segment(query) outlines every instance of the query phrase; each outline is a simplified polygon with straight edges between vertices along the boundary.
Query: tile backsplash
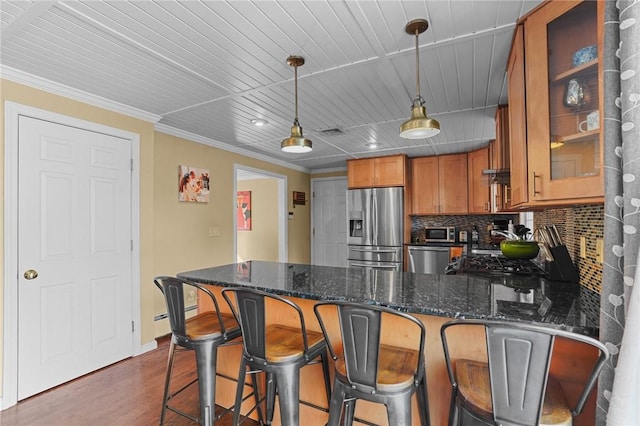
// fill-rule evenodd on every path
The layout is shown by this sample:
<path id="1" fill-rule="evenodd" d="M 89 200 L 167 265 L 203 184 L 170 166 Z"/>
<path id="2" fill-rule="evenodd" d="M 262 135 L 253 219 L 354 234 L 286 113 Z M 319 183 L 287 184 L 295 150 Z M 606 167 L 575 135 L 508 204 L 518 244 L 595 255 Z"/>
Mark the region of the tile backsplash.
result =
<path id="1" fill-rule="evenodd" d="M 533 215 L 533 230 L 543 226 L 555 224 L 565 245 L 566 245 L 570 255 L 579 272 L 581 286 L 600 294 L 602 278 L 602 265 L 597 259 L 597 240 L 603 240 L 604 216 L 604 205 L 583 205 L 564 208 L 549 209 L 542 211 L 536 211 Z M 458 230 L 471 230 L 474 225 L 478 225 L 480 236 L 480 242 L 489 242 L 488 224 L 497 219 L 513 220 L 514 224 L 519 223 L 519 214 L 507 215 L 493 215 L 452 215 L 430 216 L 416 216 L 412 218 L 412 242 L 415 238 L 424 239 L 424 226 L 454 226 Z M 580 257 L 580 237 L 584 237 L 586 244 L 586 254 L 584 258 Z M 533 238 L 539 238 L 536 233 Z"/>
<path id="2" fill-rule="evenodd" d="M 534 225 L 536 229 L 542 226 L 555 224 L 570 255 L 579 272 L 581 285 L 597 293 L 601 293 L 602 271 L 602 265 L 596 258 L 598 240 L 603 240 L 604 230 L 604 205 L 585 205 L 559 209 L 549 209 L 544 211 L 534 212 Z M 580 237 L 584 237 L 586 242 L 586 254 L 584 258 L 580 257 Z"/>

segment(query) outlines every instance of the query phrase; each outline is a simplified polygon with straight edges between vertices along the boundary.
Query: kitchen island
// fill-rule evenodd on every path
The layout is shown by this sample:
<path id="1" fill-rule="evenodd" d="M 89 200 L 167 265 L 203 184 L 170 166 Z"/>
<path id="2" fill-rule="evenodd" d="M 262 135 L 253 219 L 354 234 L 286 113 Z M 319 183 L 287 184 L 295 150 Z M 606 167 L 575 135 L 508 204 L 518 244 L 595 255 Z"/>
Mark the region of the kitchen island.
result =
<path id="1" fill-rule="evenodd" d="M 446 425 L 450 394 L 450 387 L 446 374 L 439 332 L 440 325 L 453 318 L 481 318 L 530 322 L 561 328 L 592 336 L 597 336 L 599 299 L 598 295 L 573 283 L 552 282 L 544 279 L 511 275 L 494 276 L 474 275 L 428 275 L 355 268 L 344 268 L 256 261 L 252 261 L 179 273 L 180 277 L 209 285 L 218 294 L 222 287 L 246 286 L 289 297 L 302 307 L 310 329 L 319 330 L 312 308 L 316 300 L 342 300 L 384 306 L 413 314 L 423 322 L 428 330 L 425 351 L 431 425 Z M 552 363 L 552 370 L 563 383 L 566 393 L 572 394 L 583 362 L 588 362 L 595 354 L 583 353 L 575 354 L 570 344 L 559 342 L 558 352 L 561 356 Z M 384 425 L 387 419 L 383 408 L 359 401 L 356 416 Z M 479 359 L 483 358 L 483 335 L 467 335 L 458 343 L 470 354 L 465 356 Z M 301 417 L 313 424 L 324 424 L 326 413 L 306 407 L 301 408 Z M 311 374 L 304 372 L 302 389 L 317 389 L 322 380 L 319 368 Z M 593 424 L 593 401 L 592 400 L 575 424 Z M 319 392 L 310 391 L 300 397 L 320 406 L 326 406 Z M 402 332 L 394 330 L 398 344 L 402 345 Z M 221 405 L 229 405 L 230 399 L 218 398 Z M 228 374 L 234 376 L 233 367 L 236 363 L 230 362 Z M 207 304 L 198 302 L 203 309 Z"/>

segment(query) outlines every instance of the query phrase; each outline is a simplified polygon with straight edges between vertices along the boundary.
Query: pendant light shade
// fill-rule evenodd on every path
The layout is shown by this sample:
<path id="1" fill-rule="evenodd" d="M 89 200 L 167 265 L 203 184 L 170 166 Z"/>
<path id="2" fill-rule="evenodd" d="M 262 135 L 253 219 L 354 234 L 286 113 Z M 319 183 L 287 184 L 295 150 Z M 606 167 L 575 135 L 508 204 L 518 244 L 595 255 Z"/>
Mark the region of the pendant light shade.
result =
<path id="1" fill-rule="evenodd" d="M 289 56 L 287 59 L 287 64 L 294 67 L 294 80 L 295 102 L 295 116 L 290 136 L 281 142 L 281 149 L 283 152 L 296 153 L 304 153 L 312 151 L 312 144 L 311 140 L 304 138 L 302 128 L 299 123 L 298 116 L 298 101 L 297 78 L 297 67 L 304 65 L 304 58 L 297 56 Z"/>
<path id="2" fill-rule="evenodd" d="M 423 19 L 417 19 L 409 22 L 405 27 L 405 31 L 409 34 L 415 35 L 416 59 L 416 96 L 413 102 L 411 113 L 411 118 L 402 124 L 400 128 L 400 137 L 408 139 L 415 139 L 428 138 L 437 135 L 440 131 L 440 125 L 437 120 L 427 117 L 424 100 L 421 96 L 420 91 L 419 56 L 419 34 L 425 31 L 428 27 L 428 22 Z"/>

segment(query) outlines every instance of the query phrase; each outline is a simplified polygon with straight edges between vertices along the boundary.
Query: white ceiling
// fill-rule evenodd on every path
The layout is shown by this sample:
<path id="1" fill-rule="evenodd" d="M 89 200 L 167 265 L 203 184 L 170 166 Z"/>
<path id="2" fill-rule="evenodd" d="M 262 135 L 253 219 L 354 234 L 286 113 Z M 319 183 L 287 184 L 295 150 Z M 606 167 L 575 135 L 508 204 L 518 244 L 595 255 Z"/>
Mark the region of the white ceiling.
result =
<path id="1" fill-rule="evenodd" d="M 61 2 L 0 0 L 1 33 L 0 70 L 4 78 L 49 87 L 157 122 L 156 129 L 308 171 L 344 167 L 346 159 L 402 153 L 412 156 L 437 155 L 466 151 L 485 145 L 495 135 L 494 116 L 497 104 L 507 103 L 505 69 L 515 21 L 538 4 L 539 0 L 465 1 L 335 0 L 313 1 L 234 0 L 222 1 L 69 1 Z M 404 32 L 407 21 L 425 17 L 431 26 L 420 37 L 421 94 L 425 98 L 428 115 L 440 121 L 442 133 L 428 140 L 405 140 L 398 136 L 400 124 L 408 119 L 415 92 L 415 38 Z M 285 61 L 291 54 L 303 56 L 307 63 L 298 69 L 299 117 L 305 136 L 313 141 L 313 151 L 306 154 L 288 154 L 280 152 L 280 141 L 289 135 L 294 115 L 293 69 Z M 270 124 L 259 129 L 249 122 L 253 118 L 265 118 Z M 375 140 L 381 145 L 373 152 L 364 145 Z M 337 135 L 322 131 L 337 128 L 342 132 Z"/>

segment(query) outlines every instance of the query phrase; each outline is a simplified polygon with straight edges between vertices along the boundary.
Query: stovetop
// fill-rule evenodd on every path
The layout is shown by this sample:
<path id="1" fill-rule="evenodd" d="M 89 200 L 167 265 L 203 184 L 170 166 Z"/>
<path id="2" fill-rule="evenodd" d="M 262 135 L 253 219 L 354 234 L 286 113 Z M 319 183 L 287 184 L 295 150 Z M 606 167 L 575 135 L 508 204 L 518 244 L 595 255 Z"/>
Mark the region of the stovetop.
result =
<path id="1" fill-rule="evenodd" d="M 524 259 L 509 259 L 503 256 L 499 256 L 477 255 L 471 254 L 462 257 L 456 271 L 464 273 L 478 273 L 501 274 L 511 274 L 523 276 L 538 277 L 544 276 L 545 272 L 540 267 L 530 260 Z"/>

